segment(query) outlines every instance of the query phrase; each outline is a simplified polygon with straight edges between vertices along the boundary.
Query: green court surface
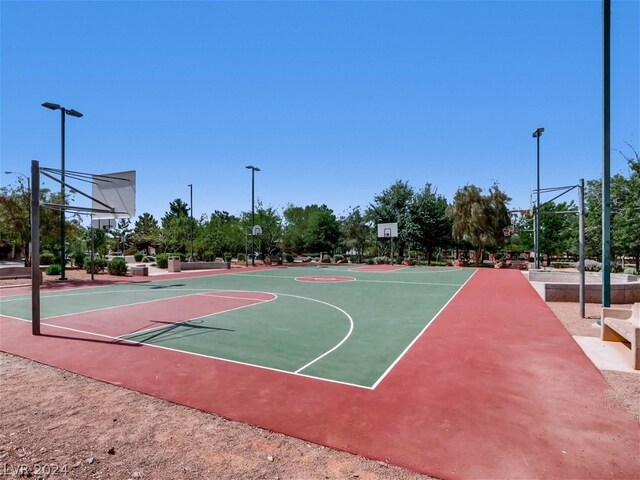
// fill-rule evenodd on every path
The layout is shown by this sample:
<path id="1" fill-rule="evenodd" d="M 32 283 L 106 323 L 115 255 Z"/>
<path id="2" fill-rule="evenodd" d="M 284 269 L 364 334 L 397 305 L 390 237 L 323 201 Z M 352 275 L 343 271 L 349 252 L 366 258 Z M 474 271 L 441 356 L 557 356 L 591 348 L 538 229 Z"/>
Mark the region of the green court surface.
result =
<path id="1" fill-rule="evenodd" d="M 423 331 L 475 271 L 471 269 L 433 268 L 408 268 L 384 272 L 364 271 L 348 266 L 331 266 L 327 268 L 303 267 L 245 271 L 218 275 L 173 278 L 165 280 L 46 292 L 41 295 L 42 328 L 59 328 L 139 343 L 368 388 L 375 388 Z M 31 313 L 31 296 L 2 297 L 0 305 L 3 315 L 29 321 Z M 131 327 L 107 336 L 100 328 L 92 329 L 89 322 L 109 322 L 115 318 L 121 323 L 131 319 Z M 145 315 L 153 318 L 161 313 L 172 321 L 156 322 L 152 328 L 137 328 L 134 316 Z"/>

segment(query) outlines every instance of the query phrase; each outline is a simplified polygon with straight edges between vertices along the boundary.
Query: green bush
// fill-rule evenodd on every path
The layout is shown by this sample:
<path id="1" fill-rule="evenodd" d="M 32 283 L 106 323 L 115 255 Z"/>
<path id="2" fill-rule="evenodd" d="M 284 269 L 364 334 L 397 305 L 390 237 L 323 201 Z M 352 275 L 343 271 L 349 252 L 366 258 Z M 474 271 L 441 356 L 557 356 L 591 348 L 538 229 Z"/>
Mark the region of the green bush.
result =
<path id="1" fill-rule="evenodd" d="M 55 257 L 53 253 L 48 252 L 44 252 L 40 254 L 40 265 L 49 265 L 53 264 L 54 260 Z"/>
<path id="2" fill-rule="evenodd" d="M 93 273 L 100 273 L 104 271 L 107 266 L 107 262 L 104 258 L 100 257 L 94 257 L 94 269 Z M 85 257 L 83 267 L 87 273 L 91 273 L 91 256 Z"/>
<path id="3" fill-rule="evenodd" d="M 141 261 L 144 263 L 146 263 L 155 262 L 155 258 L 152 256 L 144 256 Z"/>
<path id="4" fill-rule="evenodd" d="M 246 261 L 246 257 L 245 253 L 238 253 L 237 256 L 238 261 L 242 261 L 240 262 Z"/>
<path id="5" fill-rule="evenodd" d="M 631 275 L 637 275 L 640 273 L 636 271 L 634 267 L 627 267 L 625 268 L 624 269 L 624 274 Z"/>
<path id="6" fill-rule="evenodd" d="M 284 256 L 285 261 L 289 263 L 293 263 L 294 261 L 294 255 L 291 253 L 285 253 Z"/>
<path id="7" fill-rule="evenodd" d="M 375 257 L 374 259 L 374 263 L 377 264 L 388 264 L 389 262 L 389 258 L 385 256 L 381 256 L 379 257 Z"/>
<path id="8" fill-rule="evenodd" d="M 168 261 L 169 255 L 165 253 L 161 253 L 156 255 L 156 259 L 157 267 L 160 268 L 168 268 Z"/>
<path id="9" fill-rule="evenodd" d="M 232 258 L 232 254 L 228 252 L 225 252 L 224 255 L 224 261 L 226 262 L 230 262 Z"/>
<path id="10" fill-rule="evenodd" d="M 60 264 L 52 264 L 47 267 L 47 268 L 45 272 L 47 275 L 57 275 L 61 274 L 62 269 Z"/>
<path id="11" fill-rule="evenodd" d="M 76 267 L 82 267 L 84 264 L 84 260 L 87 256 L 84 252 L 80 251 L 78 251 L 73 254 L 74 263 Z"/>
<path id="12" fill-rule="evenodd" d="M 136 262 L 140 262 L 143 260 L 144 256 L 145 255 L 141 252 L 138 251 L 134 253 L 134 258 Z"/>
<path id="13" fill-rule="evenodd" d="M 375 263 L 374 259 L 372 258 L 368 258 L 366 261 L 367 264 L 370 265 L 374 265 Z"/>
<path id="14" fill-rule="evenodd" d="M 586 261 L 585 259 L 585 271 L 594 272 L 600 272 L 602 268 L 602 264 L 598 261 L 592 260 L 587 259 Z"/>
<path id="15" fill-rule="evenodd" d="M 127 272 L 127 265 L 125 259 L 121 257 L 116 257 L 109 261 L 107 265 L 107 268 L 110 275 L 124 276 Z"/>

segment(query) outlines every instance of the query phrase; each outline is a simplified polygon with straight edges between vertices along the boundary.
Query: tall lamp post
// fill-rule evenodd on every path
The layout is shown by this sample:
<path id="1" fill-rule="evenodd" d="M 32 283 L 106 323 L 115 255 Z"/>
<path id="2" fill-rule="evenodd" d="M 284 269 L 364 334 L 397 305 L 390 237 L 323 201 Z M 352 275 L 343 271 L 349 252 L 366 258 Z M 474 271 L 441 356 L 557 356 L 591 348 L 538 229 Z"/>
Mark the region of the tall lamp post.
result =
<path id="1" fill-rule="evenodd" d="M 254 200 L 255 186 L 255 172 L 261 170 L 258 167 L 251 165 L 245 167 L 252 171 L 252 249 L 251 253 L 252 259 L 252 266 L 255 266 L 255 237 L 254 233 L 255 223 L 255 204 Z"/>
<path id="2" fill-rule="evenodd" d="M 57 104 L 46 102 L 42 104 L 42 106 L 51 110 L 61 110 L 61 205 L 65 206 L 65 119 L 66 115 L 81 118 L 83 114 L 73 109 L 68 109 Z M 66 281 L 65 273 L 66 257 L 65 244 L 66 240 L 65 233 L 65 211 L 63 206 L 60 214 L 61 240 L 60 260 L 61 264 L 61 272 L 60 281 Z"/>
<path id="3" fill-rule="evenodd" d="M 11 174 L 25 178 L 27 183 L 27 188 L 28 200 L 27 204 L 29 212 L 29 233 L 31 229 L 31 210 L 30 206 L 31 200 L 31 185 L 30 178 L 24 174 L 19 172 L 11 171 L 5 171 L 4 173 L 8 175 L 12 175 Z M 30 251 L 25 256 L 25 267 L 29 266 L 29 259 L 31 254 Z M 30 239 L 30 233 L 29 236 Z"/>
<path id="4" fill-rule="evenodd" d="M 537 180 L 536 199 L 535 232 L 535 236 L 534 240 L 535 246 L 535 259 L 534 266 L 536 269 L 540 269 L 540 137 L 544 131 L 544 128 L 540 127 L 533 132 L 532 137 L 537 139 Z"/>
<path id="5" fill-rule="evenodd" d="M 190 224 L 190 232 L 191 252 L 190 261 L 193 261 L 194 252 L 193 241 L 193 185 L 189 183 L 188 187 L 190 188 L 190 215 L 191 219 Z"/>

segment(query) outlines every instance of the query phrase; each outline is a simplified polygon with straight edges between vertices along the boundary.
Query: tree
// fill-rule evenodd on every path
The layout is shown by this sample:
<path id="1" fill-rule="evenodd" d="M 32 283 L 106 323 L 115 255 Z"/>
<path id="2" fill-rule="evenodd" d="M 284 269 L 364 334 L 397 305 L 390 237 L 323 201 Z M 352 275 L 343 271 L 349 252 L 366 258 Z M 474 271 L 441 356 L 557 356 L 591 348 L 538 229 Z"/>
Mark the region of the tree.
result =
<path id="1" fill-rule="evenodd" d="M 2 240 L 19 246 L 24 255 L 25 266 L 29 266 L 29 244 L 31 235 L 30 222 L 30 202 L 29 189 L 25 187 L 22 177 L 19 177 L 18 184 L 16 188 L 2 187 L 0 190 L 0 218 L 2 225 Z"/>
<path id="2" fill-rule="evenodd" d="M 542 205 L 540 209 L 540 251 L 547 260 L 547 266 L 550 266 L 552 257 L 569 255 L 578 257 L 578 217 L 574 214 L 559 213 L 557 212 L 577 211 L 577 208 L 573 202 L 563 202 L 556 204 L 552 201 Z"/>
<path id="3" fill-rule="evenodd" d="M 8 243 L 18 245 L 25 257 L 25 263 L 30 255 L 28 249 L 31 236 L 30 229 L 30 206 L 29 191 L 20 180 L 17 187 L 0 187 L 0 217 L 2 240 Z M 60 211 L 40 207 L 40 223 L 39 227 L 41 250 L 44 251 L 48 250 L 57 255 L 56 262 L 59 262 L 60 246 Z M 69 242 L 73 242 L 77 237 L 84 234 L 77 216 L 66 221 L 66 236 Z M 40 203 L 61 204 L 60 193 L 53 193 L 48 189 L 40 189 Z M 72 199 L 70 194 L 65 197 L 66 204 Z"/>
<path id="4" fill-rule="evenodd" d="M 297 254 L 302 254 L 307 247 L 306 241 L 307 239 L 307 232 L 309 225 L 309 207 L 302 208 L 289 204 L 283 213 L 284 224 L 283 231 L 283 247 L 287 250 L 291 251 Z"/>
<path id="5" fill-rule="evenodd" d="M 409 228 L 410 220 L 409 207 L 414 195 L 414 190 L 407 182 L 398 180 L 380 194 L 374 197 L 374 202 L 370 204 L 366 212 L 366 219 L 376 225 L 380 223 L 398 223 L 398 229 L 399 235 L 397 246 L 399 255 L 403 256 L 407 241 L 407 233 L 404 231 Z"/>
<path id="6" fill-rule="evenodd" d="M 358 257 L 358 261 L 361 262 L 364 251 L 368 246 L 371 233 L 371 229 L 367 224 L 360 211 L 360 207 L 357 206 L 342 219 L 341 226 L 341 235 L 345 246 L 347 250 L 355 250 Z"/>
<path id="7" fill-rule="evenodd" d="M 112 228 L 109 233 L 113 236 L 112 240 L 115 246 L 115 250 L 120 251 L 124 254 L 127 248 L 129 234 L 134 230 L 131 227 L 131 220 L 127 218 L 125 219 L 119 219 L 115 227 Z"/>
<path id="8" fill-rule="evenodd" d="M 187 204 L 177 197 L 174 201 L 170 202 L 169 207 L 169 211 L 165 213 L 161 220 L 163 229 L 169 224 L 172 219 L 180 217 L 189 216 L 189 208 Z"/>
<path id="9" fill-rule="evenodd" d="M 620 186 L 619 197 L 616 207 L 619 214 L 614 216 L 612 226 L 621 254 L 631 256 L 635 258 L 635 268 L 636 272 L 640 272 L 640 156 L 636 150 L 629 146 L 633 152 L 633 156 L 626 156 L 624 153 L 620 152 L 623 157 L 627 160 L 630 172 L 630 174 Z"/>
<path id="10" fill-rule="evenodd" d="M 319 251 L 322 255 L 325 251 L 333 254 L 340 238 L 340 225 L 332 210 L 324 205 L 312 211 L 309 220 L 309 225 L 306 236 L 306 244 L 309 249 L 313 251 Z"/>
<path id="11" fill-rule="evenodd" d="M 165 213 L 162 219 L 162 228 L 160 238 L 163 251 L 168 252 L 184 253 L 186 250 L 186 245 L 189 241 L 191 232 L 193 227 L 192 220 L 189 216 L 189 209 L 186 203 L 179 198 L 169 203 L 169 211 Z"/>
<path id="12" fill-rule="evenodd" d="M 261 202 L 259 202 L 255 211 L 255 224 L 261 226 L 262 230 L 262 234 L 254 238 L 259 251 L 263 258 L 276 252 L 280 248 L 283 233 L 282 220 L 273 207 L 263 207 Z M 252 216 L 251 212 L 242 212 L 242 218 L 243 224 L 250 229 L 252 226 Z"/>
<path id="13" fill-rule="evenodd" d="M 151 246 L 159 243 L 160 231 L 158 223 L 152 214 L 145 212 L 136 220 L 131 238 L 132 241 L 138 251 L 143 251 L 148 254 Z"/>
<path id="14" fill-rule="evenodd" d="M 427 183 L 422 191 L 418 192 L 409 204 L 411 230 L 407 240 L 413 245 L 424 251 L 430 265 L 433 253 L 438 248 L 447 248 L 451 242 L 452 220 L 447 213 L 448 203 L 445 197 L 437 194 L 437 190 L 433 189 L 431 184 Z"/>
<path id="15" fill-rule="evenodd" d="M 494 184 L 490 187 L 488 195 L 482 195 L 482 189 L 474 185 L 467 185 L 456 192 L 453 204 L 446 210 L 453 219 L 452 233 L 453 239 L 457 242 L 467 241 L 476 249 L 475 260 L 476 264 L 481 263 L 485 247 L 501 247 L 505 244 L 504 228 L 510 225 L 510 219 L 507 207 L 510 198 L 499 189 L 498 185 Z"/>

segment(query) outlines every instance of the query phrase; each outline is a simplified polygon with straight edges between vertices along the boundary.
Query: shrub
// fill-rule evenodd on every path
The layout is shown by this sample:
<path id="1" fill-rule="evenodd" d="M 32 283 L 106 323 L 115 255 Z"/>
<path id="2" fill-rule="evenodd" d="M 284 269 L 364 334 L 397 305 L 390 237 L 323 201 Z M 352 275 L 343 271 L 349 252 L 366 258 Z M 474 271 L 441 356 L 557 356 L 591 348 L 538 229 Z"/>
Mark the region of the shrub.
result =
<path id="1" fill-rule="evenodd" d="M 293 263 L 294 261 L 294 255 L 291 253 L 285 253 L 284 255 L 285 261 L 289 263 Z"/>
<path id="2" fill-rule="evenodd" d="M 120 257 L 117 257 L 108 262 L 107 266 L 109 274 L 112 275 L 122 276 L 126 275 L 127 271 L 127 265 L 125 259 Z"/>
<path id="3" fill-rule="evenodd" d="M 53 254 L 49 252 L 44 252 L 40 254 L 40 265 L 49 265 L 53 264 L 54 260 L 54 254 Z"/>
<path id="4" fill-rule="evenodd" d="M 94 257 L 94 269 L 93 273 L 100 273 L 104 271 L 107 265 L 107 261 L 101 257 Z M 83 267 L 87 273 L 91 273 L 91 256 L 85 257 Z"/>
<path id="5" fill-rule="evenodd" d="M 144 256 L 145 255 L 141 252 L 138 251 L 134 253 L 134 258 L 136 262 L 140 262 L 143 260 Z"/>
<path id="6" fill-rule="evenodd" d="M 141 261 L 144 263 L 146 263 L 155 262 L 155 258 L 152 256 L 144 256 Z"/>
<path id="7" fill-rule="evenodd" d="M 238 253 L 237 256 L 237 258 L 239 262 L 244 261 L 246 261 L 246 257 L 245 253 Z"/>
<path id="8" fill-rule="evenodd" d="M 585 260 L 585 271 L 594 272 L 600 272 L 602 268 L 602 266 L 600 262 L 594 260 L 590 260 L 589 259 Z"/>
<path id="9" fill-rule="evenodd" d="M 47 267 L 47 268 L 45 272 L 47 275 L 57 275 L 61 274 L 62 269 L 60 264 L 52 264 Z"/>
<path id="10" fill-rule="evenodd" d="M 637 275 L 640 273 L 636 271 L 634 267 L 626 267 L 624 270 L 624 274 L 631 275 Z"/>
<path id="11" fill-rule="evenodd" d="M 228 252 L 225 252 L 223 256 L 224 256 L 224 261 L 226 262 L 230 262 L 232 258 L 232 254 Z"/>
<path id="12" fill-rule="evenodd" d="M 382 257 L 375 257 L 374 259 L 374 263 L 377 264 L 388 264 L 389 262 L 389 258 L 385 256 L 380 256 Z"/>
<path id="13" fill-rule="evenodd" d="M 367 264 L 370 265 L 374 265 L 375 263 L 374 259 L 372 258 L 368 258 L 366 261 Z"/>
<path id="14" fill-rule="evenodd" d="M 359 260 L 357 255 L 353 255 L 349 256 L 349 261 L 352 263 L 358 263 L 358 259 Z"/>
<path id="15" fill-rule="evenodd" d="M 82 267 L 84 264 L 84 260 L 87 256 L 84 252 L 80 251 L 73 253 L 74 264 L 78 267 Z"/>
<path id="16" fill-rule="evenodd" d="M 157 267 L 160 268 L 168 268 L 168 261 L 169 255 L 165 253 L 161 253 L 157 255 L 156 254 L 156 259 Z"/>

